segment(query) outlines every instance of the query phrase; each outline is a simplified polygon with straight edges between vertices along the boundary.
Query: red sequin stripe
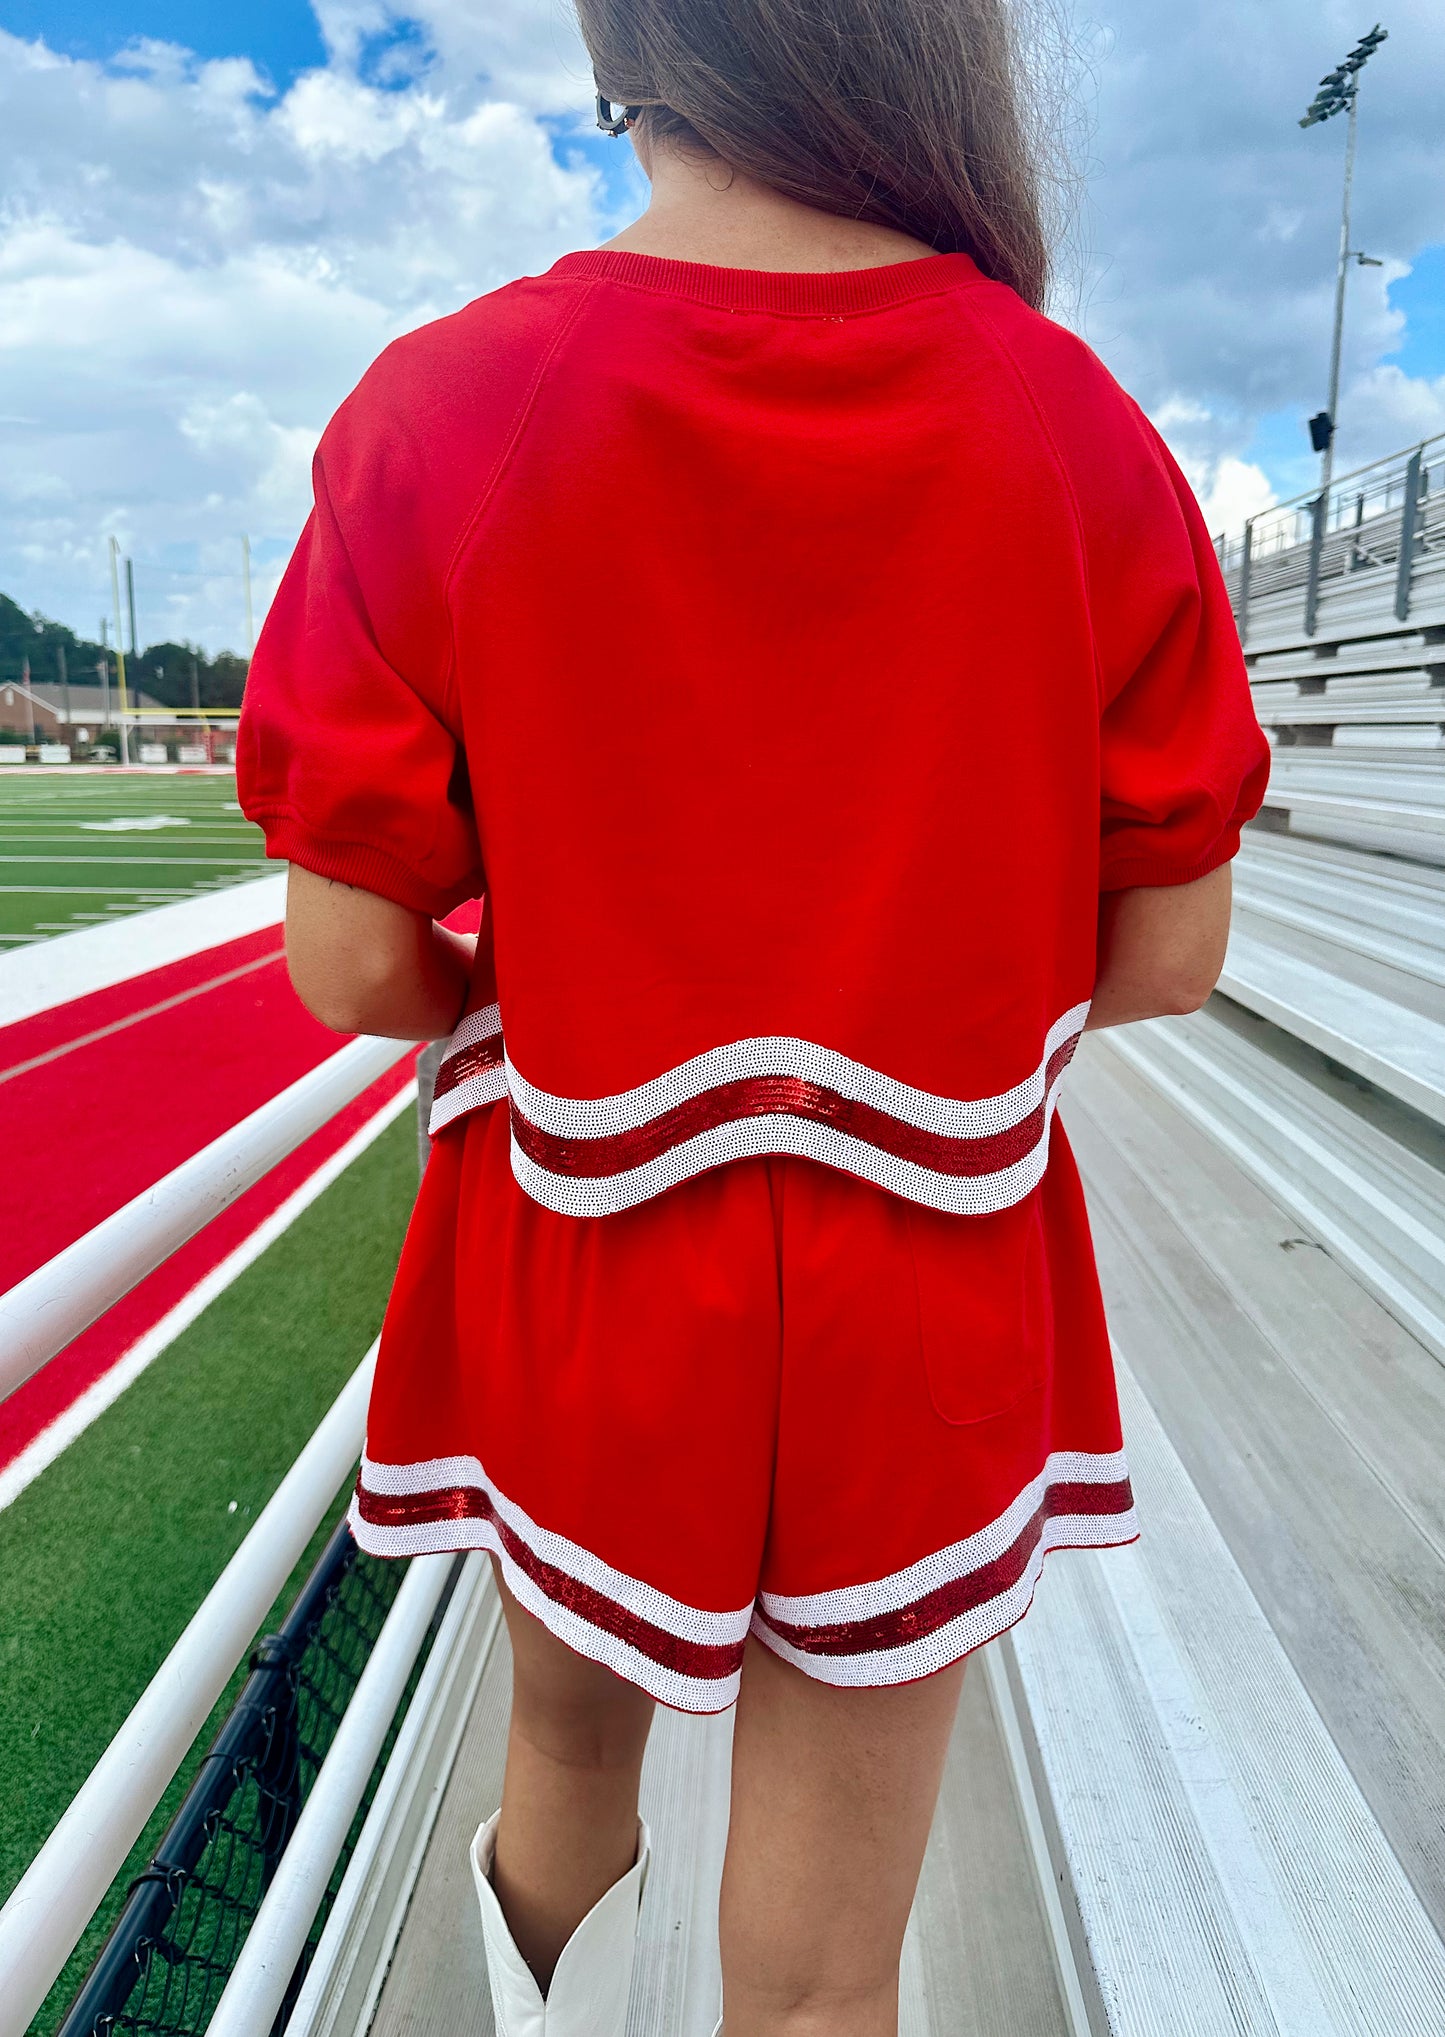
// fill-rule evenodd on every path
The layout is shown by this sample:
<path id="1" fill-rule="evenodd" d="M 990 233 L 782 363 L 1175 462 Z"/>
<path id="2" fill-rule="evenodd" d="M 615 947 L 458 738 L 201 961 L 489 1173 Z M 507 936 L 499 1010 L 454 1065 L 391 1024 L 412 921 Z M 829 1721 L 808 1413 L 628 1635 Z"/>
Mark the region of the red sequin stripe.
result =
<path id="1" fill-rule="evenodd" d="M 512 1129 L 518 1145 L 529 1158 L 554 1175 L 591 1178 L 616 1174 L 650 1162 L 690 1138 L 731 1122 L 758 1116 L 784 1115 L 827 1125 L 892 1155 L 940 1174 L 969 1177 L 998 1172 L 1036 1149 L 1044 1128 L 1044 1100 L 1020 1122 L 996 1133 L 959 1137 L 925 1131 L 873 1106 L 801 1077 L 777 1074 L 739 1078 L 719 1085 L 630 1131 L 587 1138 L 568 1138 L 547 1133 L 521 1114 L 514 1098 L 511 1107 Z M 1055 1050 L 1045 1072 L 1044 1097 L 1075 1051 L 1077 1035 Z"/>
<path id="2" fill-rule="evenodd" d="M 460 1083 L 497 1065 L 503 1060 L 503 1035 L 499 1032 L 475 1044 L 464 1048 L 441 1063 L 435 1083 L 434 1098 L 438 1100 L 455 1090 Z"/>
<path id="3" fill-rule="evenodd" d="M 1050 1486 L 1037 1510 L 1010 1549 L 980 1568 L 935 1588 L 907 1606 L 858 1620 L 829 1626 L 787 1624 L 760 1609 L 768 1627 L 803 1652 L 829 1656 L 852 1655 L 899 1647 L 925 1638 L 952 1620 L 1009 1590 L 1027 1570 L 1049 1519 L 1061 1515 L 1125 1515 L 1134 1503 L 1128 1479 L 1111 1484 L 1061 1483 Z"/>
<path id="4" fill-rule="evenodd" d="M 359 1478 L 356 1487 L 358 1510 L 367 1523 L 383 1527 L 413 1526 L 447 1520 L 477 1519 L 493 1524 L 508 1555 L 551 1601 L 565 1607 L 592 1626 L 612 1635 L 663 1667 L 689 1677 L 718 1681 L 736 1674 L 742 1662 L 745 1643 L 711 1644 L 690 1641 L 668 1632 L 540 1558 L 498 1515 L 488 1492 L 466 1484 L 413 1495 L 380 1495 L 365 1488 Z"/>

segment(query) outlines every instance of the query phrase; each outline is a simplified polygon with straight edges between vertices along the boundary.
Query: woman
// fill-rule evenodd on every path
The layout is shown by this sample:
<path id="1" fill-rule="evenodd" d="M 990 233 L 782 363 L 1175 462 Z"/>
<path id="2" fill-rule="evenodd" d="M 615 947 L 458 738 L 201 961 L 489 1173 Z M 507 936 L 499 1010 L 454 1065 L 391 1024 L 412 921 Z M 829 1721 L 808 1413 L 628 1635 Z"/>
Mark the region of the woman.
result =
<path id="1" fill-rule="evenodd" d="M 316 460 L 316 506 L 257 649 L 242 729 L 241 799 L 291 869 L 286 937 L 293 982 L 314 1013 L 339 1030 L 450 1040 L 438 1085 L 433 1148 L 383 1333 L 353 1527 L 377 1554 L 483 1547 L 494 1553 L 516 1673 L 503 1803 L 472 1849 L 499 2031 L 621 2037 L 648 1839 L 637 1818 L 638 1774 L 655 1700 L 701 1713 L 737 1703 L 731 1825 L 720 1917 L 727 2037 L 880 2037 L 896 2028 L 898 1960 L 967 1654 L 1024 1613 L 1048 1549 L 1125 1543 L 1136 1533 L 1084 1203 L 1053 1100 L 1081 1030 L 1198 1007 L 1222 964 L 1232 857 L 1267 773 L 1225 593 L 1191 493 L 1151 427 L 1082 343 L 1041 315 L 1047 255 L 1001 0 L 578 0 L 607 123 L 629 129 L 653 189 L 647 213 L 603 248 L 571 254 L 391 346 L 331 424 Z M 485 894 L 479 938 L 437 923 Z"/>

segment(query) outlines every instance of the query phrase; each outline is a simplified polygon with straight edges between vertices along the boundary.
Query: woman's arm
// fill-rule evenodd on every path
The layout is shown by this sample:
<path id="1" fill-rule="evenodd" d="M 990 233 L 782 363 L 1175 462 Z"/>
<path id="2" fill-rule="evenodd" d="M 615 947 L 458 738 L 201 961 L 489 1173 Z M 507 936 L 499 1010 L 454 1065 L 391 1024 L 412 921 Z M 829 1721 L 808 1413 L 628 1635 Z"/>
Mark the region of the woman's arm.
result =
<path id="1" fill-rule="evenodd" d="M 1143 887 L 1105 893 L 1100 900 L 1097 978 L 1086 1030 L 1099 1029 L 1150 1017 L 1191 1012 L 1203 1005 L 1216 984 L 1224 962 L 1231 912 L 1231 869 L 1227 862 L 1198 880 L 1173 886 Z"/>
<path id="2" fill-rule="evenodd" d="M 324 879 L 294 864 L 289 867 L 286 922 L 286 954 L 291 981 L 303 1003 L 320 1022 L 334 1030 L 422 1040 L 443 1038 L 453 1031 L 465 1002 L 477 938 L 453 933 L 424 916 L 377 895 Z"/>

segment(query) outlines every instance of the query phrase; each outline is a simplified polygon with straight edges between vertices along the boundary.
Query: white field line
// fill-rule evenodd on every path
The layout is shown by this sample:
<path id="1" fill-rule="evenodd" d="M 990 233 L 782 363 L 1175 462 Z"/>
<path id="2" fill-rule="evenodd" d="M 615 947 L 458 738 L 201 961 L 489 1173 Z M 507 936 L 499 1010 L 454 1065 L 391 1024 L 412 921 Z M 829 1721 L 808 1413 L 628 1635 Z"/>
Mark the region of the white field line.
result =
<path id="1" fill-rule="evenodd" d="M 231 777 L 236 766 L 227 764 L 197 765 L 116 765 L 77 763 L 51 765 L 27 763 L 17 769 L 15 782 L 20 783 L 42 778 L 109 777 L 119 782 L 129 778 L 192 776 L 199 777 Z M 239 713 L 239 710 L 220 710 L 221 713 Z M 227 730 L 227 739 L 234 731 Z"/>
<path id="2" fill-rule="evenodd" d="M 417 1083 L 413 1079 L 383 1106 L 192 1289 L 0 1472 L 0 1510 L 4 1509 L 110 1406 L 191 1323 L 296 1220 L 417 1097 Z"/>
<path id="3" fill-rule="evenodd" d="M 155 867 L 172 870 L 202 866 L 211 867 L 264 869 L 265 859 L 259 856 L 231 857 L 207 855 L 198 856 L 128 855 L 105 850 L 93 855 L 72 855 L 10 854 L 0 845 L 0 866 L 39 864 L 48 868 L 57 865 L 104 868 L 123 867 Z"/>
<path id="4" fill-rule="evenodd" d="M 0 956 L 0 1027 L 281 922 L 285 907 L 285 876 L 276 874 L 187 898 L 156 910 L 62 934 Z"/>

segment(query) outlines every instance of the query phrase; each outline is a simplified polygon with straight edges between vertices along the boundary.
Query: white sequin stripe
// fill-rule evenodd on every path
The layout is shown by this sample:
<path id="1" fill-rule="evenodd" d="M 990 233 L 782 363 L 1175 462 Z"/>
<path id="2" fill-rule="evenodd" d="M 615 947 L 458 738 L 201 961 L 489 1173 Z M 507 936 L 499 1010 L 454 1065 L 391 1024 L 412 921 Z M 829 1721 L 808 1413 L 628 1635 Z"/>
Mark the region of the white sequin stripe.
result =
<path id="1" fill-rule="evenodd" d="M 748 1631 L 752 1602 L 731 1613 L 702 1612 L 616 1569 L 580 1545 L 539 1525 L 517 1504 L 500 1491 L 474 1456 L 459 1455 L 401 1464 L 382 1463 L 363 1456 L 360 1483 L 363 1490 L 379 1497 L 417 1497 L 441 1490 L 464 1486 L 485 1492 L 499 1518 L 541 1560 L 650 1623 L 683 1640 L 706 1645 L 727 1646 L 741 1641 Z M 461 1522 L 442 1523 L 453 1531 Z"/>
<path id="2" fill-rule="evenodd" d="M 498 1060 L 496 1064 L 464 1079 L 449 1091 L 434 1097 L 428 1120 L 428 1134 L 434 1135 L 445 1126 L 471 1111 L 500 1100 L 507 1095 L 507 1073 L 504 1061 Z M 499 1003 L 494 1002 L 463 1017 L 447 1044 L 438 1068 L 438 1077 L 453 1059 L 468 1048 L 499 1036 L 502 1029 Z"/>
<path id="3" fill-rule="evenodd" d="M 1015 1584 L 916 1641 L 889 1648 L 849 1655 L 826 1655 L 802 1650 L 773 1629 L 761 1607 L 754 1617 L 753 1631 L 761 1642 L 813 1679 L 837 1687 L 875 1687 L 911 1681 L 943 1668 L 996 1637 L 1027 1613 L 1047 1555 L 1056 1549 L 1105 1547 L 1135 1540 L 1139 1531 L 1133 1507 L 1114 1515 L 1061 1515 L 1046 1523 L 1027 1567 Z"/>
<path id="4" fill-rule="evenodd" d="M 823 1627 L 849 1623 L 909 1607 L 941 1585 L 953 1583 L 1007 1553 L 1038 1509 L 1049 1487 L 1064 1484 L 1117 1484 L 1129 1477 L 1124 1452 L 1054 1451 L 1039 1472 L 999 1516 L 970 1535 L 898 1571 L 869 1582 L 806 1595 L 761 1594 L 760 1603 L 766 1615 L 786 1625 Z"/>
<path id="5" fill-rule="evenodd" d="M 639 1128 L 672 1109 L 723 1084 L 742 1079 L 778 1075 L 802 1078 L 874 1107 L 918 1129 L 952 1138 L 978 1138 L 1010 1128 L 1034 1111 L 1043 1096 L 1048 1064 L 1057 1050 L 1081 1031 L 1090 1006 L 1086 1000 L 1067 1011 L 1049 1028 L 1038 1068 L 1021 1082 L 999 1095 L 968 1101 L 940 1096 L 899 1082 L 843 1054 L 800 1038 L 754 1037 L 708 1051 L 633 1089 L 599 1099 L 568 1099 L 536 1088 L 508 1061 L 509 1089 L 519 1109 L 539 1130 L 559 1138 L 600 1138 Z"/>
<path id="6" fill-rule="evenodd" d="M 366 1522 L 353 1498 L 348 1518 L 358 1546 L 372 1555 L 393 1558 L 464 1549 L 485 1549 L 497 1555 L 506 1583 L 521 1604 L 552 1633 L 578 1653 L 609 1668 L 665 1704 L 687 1713 L 704 1714 L 727 1709 L 737 1698 L 741 1672 L 717 1678 L 694 1678 L 655 1661 L 615 1634 L 551 1599 L 509 1555 L 494 1522 L 476 1519 L 449 1520 L 387 1527 Z"/>
<path id="7" fill-rule="evenodd" d="M 499 1002 L 495 1002 L 464 1015 L 447 1044 L 441 1063 L 442 1067 L 460 1051 L 494 1037 L 502 1031 L 502 1025 Z"/>
<path id="8" fill-rule="evenodd" d="M 678 1143 L 652 1161 L 610 1175 L 562 1176 L 533 1161 L 512 1137 L 511 1160 L 516 1180 L 533 1200 L 562 1215 L 599 1216 L 626 1210 L 696 1174 L 729 1161 L 761 1154 L 795 1154 L 850 1172 L 917 1203 L 958 1214 L 989 1214 L 1023 1199 L 1041 1180 L 1047 1166 L 1049 1131 L 1062 1076 L 1061 1070 L 1047 1096 L 1039 1138 L 1025 1156 L 1001 1170 L 973 1176 L 953 1176 L 901 1158 L 836 1127 L 784 1114 L 730 1120 Z"/>

